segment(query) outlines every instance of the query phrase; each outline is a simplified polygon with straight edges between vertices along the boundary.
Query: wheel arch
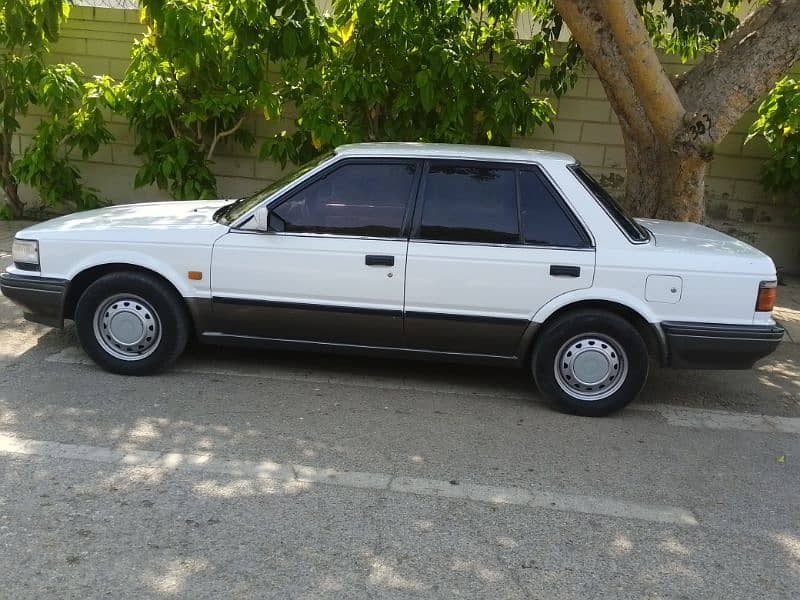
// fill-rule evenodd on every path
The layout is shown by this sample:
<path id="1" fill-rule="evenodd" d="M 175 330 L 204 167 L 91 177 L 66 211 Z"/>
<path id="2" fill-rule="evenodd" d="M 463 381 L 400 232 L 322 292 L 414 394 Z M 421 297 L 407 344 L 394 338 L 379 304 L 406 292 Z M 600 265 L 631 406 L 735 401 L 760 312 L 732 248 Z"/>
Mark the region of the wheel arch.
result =
<path id="1" fill-rule="evenodd" d="M 146 274 L 157 279 L 168 287 L 180 301 L 186 311 L 191 323 L 193 320 L 189 310 L 184 296 L 175 284 L 166 277 L 150 268 L 131 263 L 121 262 L 112 262 L 94 265 L 81 270 L 70 280 L 65 297 L 63 316 L 68 319 L 72 319 L 79 299 L 85 290 L 93 283 L 105 275 L 123 272 L 133 272 Z"/>
<path id="2" fill-rule="evenodd" d="M 641 335 L 647 346 L 650 357 L 660 365 L 666 364 L 668 351 L 665 337 L 658 323 L 650 321 L 639 311 L 627 305 L 617 301 L 606 299 L 581 299 L 561 306 L 549 312 L 542 322 L 534 321 L 537 325 L 523 356 L 525 365 L 530 362 L 533 352 L 542 333 L 553 323 L 568 313 L 580 310 L 595 310 L 608 312 L 623 318 L 633 325 Z"/>

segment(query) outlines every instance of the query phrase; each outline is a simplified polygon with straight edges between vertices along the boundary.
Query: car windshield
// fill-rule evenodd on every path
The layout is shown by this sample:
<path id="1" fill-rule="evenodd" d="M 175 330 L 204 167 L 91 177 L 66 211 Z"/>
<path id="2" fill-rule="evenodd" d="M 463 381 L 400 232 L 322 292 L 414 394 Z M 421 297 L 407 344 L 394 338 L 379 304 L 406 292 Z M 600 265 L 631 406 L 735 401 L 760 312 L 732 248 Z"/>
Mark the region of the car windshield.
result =
<path id="1" fill-rule="evenodd" d="M 254 208 L 267 198 L 274 193 L 302 176 L 323 162 L 333 156 L 333 152 L 328 152 L 304 164 L 296 170 L 280 178 L 264 189 L 251 196 L 242 198 L 224 206 L 215 212 L 214 217 L 216 221 L 225 225 L 230 225 L 249 211 Z"/>
<path id="2" fill-rule="evenodd" d="M 647 229 L 634 220 L 598 182 L 582 167 L 575 165 L 570 167 L 570 169 L 597 200 L 617 225 L 630 240 L 634 242 L 645 242 L 650 239 L 650 235 Z"/>

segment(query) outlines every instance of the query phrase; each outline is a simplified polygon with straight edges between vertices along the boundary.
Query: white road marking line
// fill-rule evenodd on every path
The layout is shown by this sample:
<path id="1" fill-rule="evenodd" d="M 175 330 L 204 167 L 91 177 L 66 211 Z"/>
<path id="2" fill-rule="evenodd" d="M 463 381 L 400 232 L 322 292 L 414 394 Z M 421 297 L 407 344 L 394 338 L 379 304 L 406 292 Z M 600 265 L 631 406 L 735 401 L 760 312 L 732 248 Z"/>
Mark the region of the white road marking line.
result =
<path id="1" fill-rule="evenodd" d="M 800 435 L 800 418 L 774 416 L 757 414 L 683 407 L 657 404 L 649 405 L 632 405 L 630 409 L 655 412 L 664 417 L 669 425 L 691 428 L 751 431 L 769 433 L 780 433 Z"/>
<path id="2" fill-rule="evenodd" d="M 664 417 L 669 425 L 691 428 L 746 431 L 800 435 L 800 418 L 784 417 L 747 413 L 742 413 L 658 404 L 633 404 L 626 410 L 654 412 Z M 174 371 L 181 373 L 253 378 L 301 383 L 335 384 L 376 389 L 387 389 L 433 393 L 461 394 L 482 397 L 497 397 L 499 393 L 481 390 L 477 391 L 439 385 L 413 385 L 401 380 L 394 379 L 389 383 L 379 377 L 367 376 L 360 380 L 356 380 L 334 376 L 328 377 L 317 377 L 284 373 L 250 372 L 231 369 L 217 369 L 210 367 L 195 368 L 177 366 Z M 88 365 L 95 364 L 79 348 L 72 346 L 45 358 L 49 362 Z M 503 390 L 501 397 L 516 400 L 528 400 L 530 396 Z"/>
<path id="3" fill-rule="evenodd" d="M 122 452 L 111 448 L 26 439 L 0 433 L 0 453 L 40 456 L 59 459 L 82 460 L 98 463 L 136 466 L 167 470 L 185 471 L 253 478 L 277 484 L 298 483 L 311 483 L 349 488 L 369 489 L 431 497 L 459 499 L 483 503 L 511 505 L 690 526 L 698 525 L 696 517 L 688 509 L 671 506 L 648 505 L 606 497 L 575 495 L 469 483 L 454 484 L 440 480 L 398 476 L 382 473 L 340 471 L 301 465 L 291 465 L 265 461 L 227 460 L 208 454 L 142 451 Z"/>

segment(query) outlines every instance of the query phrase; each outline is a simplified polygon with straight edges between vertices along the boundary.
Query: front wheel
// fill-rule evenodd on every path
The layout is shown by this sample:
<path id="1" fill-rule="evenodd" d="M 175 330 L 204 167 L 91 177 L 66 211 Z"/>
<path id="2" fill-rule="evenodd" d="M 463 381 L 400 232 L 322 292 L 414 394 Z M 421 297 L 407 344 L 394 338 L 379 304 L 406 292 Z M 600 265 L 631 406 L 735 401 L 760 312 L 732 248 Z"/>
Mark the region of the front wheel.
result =
<path id="1" fill-rule="evenodd" d="M 174 292 L 158 279 L 148 274 L 135 272 L 121 272 L 103 276 L 88 287 L 81 296 L 76 307 L 75 318 L 77 336 L 86 353 L 101 367 L 113 373 L 129 375 L 143 375 L 155 373 L 172 364 L 182 352 L 187 342 L 189 324 L 184 306 Z"/>
<path id="2" fill-rule="evenodd" d="M 647 346 L 636 328 L 625 319 L 615 314 L 598 311 L 577 311 L 563 316 L 543 331 L 535 349 L 532 360 L 532 371 L 542 393 L 567 412 L 587 416 L 604 416 L 623 408 L 639 394 L 647 378 L 649 363 Z"/>

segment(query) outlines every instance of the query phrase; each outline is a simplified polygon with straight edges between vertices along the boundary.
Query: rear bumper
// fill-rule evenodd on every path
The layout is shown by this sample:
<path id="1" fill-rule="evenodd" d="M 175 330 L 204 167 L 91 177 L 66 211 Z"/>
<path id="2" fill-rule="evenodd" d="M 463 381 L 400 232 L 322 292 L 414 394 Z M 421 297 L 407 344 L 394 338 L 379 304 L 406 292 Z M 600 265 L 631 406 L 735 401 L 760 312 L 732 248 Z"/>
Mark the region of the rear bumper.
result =
<path id="1" fill-rule="evenodd" d="M 752 367 L 755 362 L 775 351 L 784 335 L 784 328 L 773 325 L 735 325 L 704 323 L 672 322 L 663 322 L 661 326 L 666 339 L 668 350 L 668 366 L 675 368 L 706 369 L 747 369 Z"/>
<path id="2" fill-rule="evenodd" d="M 28 320 L 59 328 L 63 327 L 64 317 L 64 303 L 68 282 L 67 280 L 35 276 L 21 275 L 4 272 L 0 274 L 0 292 L 16 304 L 22 308 L 24 317 Z"/>

